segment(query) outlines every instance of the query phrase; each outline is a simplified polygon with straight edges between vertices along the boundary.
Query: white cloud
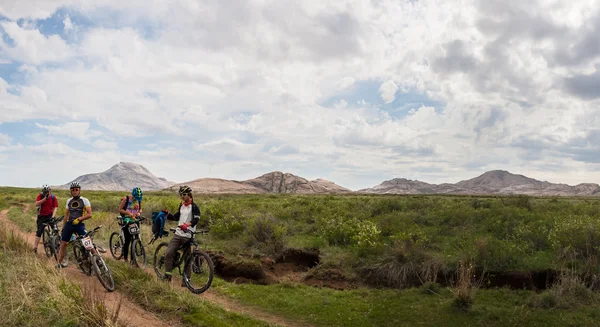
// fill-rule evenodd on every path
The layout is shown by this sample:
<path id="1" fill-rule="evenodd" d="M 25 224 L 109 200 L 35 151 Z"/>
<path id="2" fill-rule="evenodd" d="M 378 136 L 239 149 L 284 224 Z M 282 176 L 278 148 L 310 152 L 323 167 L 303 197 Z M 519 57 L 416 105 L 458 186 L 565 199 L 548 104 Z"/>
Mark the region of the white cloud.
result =
<path id="1" fill-rule="evenodd" d="M 66 15 L 65 19 L 63 21 L 64 28 L 65 32 L 67 32 L 73 30 L 75 28 L 73 23 L 68 15 Z"/>
<path id="2" fill-rule="evenodd" d="M 108 141 L 100 139 L 98 139 L 92 142 L 92 146 L 97 149 L 104 150 L 117 150 L 118 146 L 117 142 L 113 141 Z"/>
<path id="3" fill-rule="evenodd" d="M 59 35 L 52 35 L 48 37 L 44 36 L 39 30 L 24 28 L 13 22 L 2 22 L 0 25 L 8 37 L 9 37 L 15 42 L 13 47 L 0 39 L 0 47 L 8 58 L 14 61 L 35 64 L 39 64 L 45 62 L 61 62 L 71 57 L 71 50 L 64 40 Z"/>
<path id="4" fill-rule="evenodd" d="M 102 135 L 99 131 L 90 130 L 90 122 L 68 122 L 60 125 L 46 125 L 35 123 L 38 128 L 44 129 L 48 131 L 48 134 L 53 135 L 65 136 L 69 138 L 74 138 L 80 140 L 85 140 Z M 98 140 L 100 146 L 104 145 L 104 146 L 108 143 L 101 141 L 103 140 Z M 96 142 L 93 144 L 96 145 Z"/>
<path id="5" fill-rule="evenodd" d="M 389 80 L 383 83 L 382 83 L 379 89 L 380 95 L 381 93 L 381 97 L 385 102 L 386 103 L 390 103 L 394 101 L 395 99 L 395 94 L 398 89 L 398 87 L 393 81 Z"/>
<path id="6" fill-rule="evenodd" d="M 0 123 L 51 117 L 65 124 L 39 126 L 52 135 L 88 141 L 100 152 L 115 152 L 122 137 L 140 139 L 154 135 L 166 140 L 189 141 L 168 143 L 172 150 L 190 149 L 211 155 L 207 162 L 178 172 L 174 179 L 183 180 L 212 175 L 239 177 L 268 169 L 291 170 L 298 174 L 322 171 L 342 179 L 338 184 L 365 188 L 391 177 L 431 178 L 429 182 L 458 180 L 487 168 L 515 169 L 525 166 L 543 171 L 545 162 L 560 162 L 561 170 L 552 174 L 576 181 L 567 171 L 593 172 L 593 147 L 598 116 L 597 101 L 581 99 L 560 87 L 563 79 L 594 72 L 600 56 L 586 37 L 597 18 L 598 5 L 584 0 L 568 5 L 544 2 L 422 1 L 342 1 L 324 4 L 313 1 L 292 2 L 154 1 L 151 6 L 142 1 L 79 2 L 22 0 L 12 7 L 0 5 L 0 11 L 10 19 L 47 17 L 63 6 L 70 14 L 62 18 L 66 33 L 77 28 L 76 43 L 67 43 L 57 35 L 45 36 L 32 24 L 0 23 L 15 45 L 2 44 L 3 58 L 22 65 L 17 75 L 21 80 L 0 75 Z M 133 160 L 148 160 L 164 175 L 169 175 L 168 164 L 157 158 L 161 151 L 144 147 Z M 414 105 L 412 110 L 389 108 L 394 103 L 410 100 L 417 92 L 441 104 Z M 92 139 L 101 134 L 90 128 L 92 122 L 106 129 L 116 140 Z M 73 26 L 74 15 L 84 15 L 98 27 Z M 360 94 L 362 82 L 384 81 L 369 94 Z M 359 99 L 382 98 L 382 108 Z M 321 105 L 332 98 L 339 98 L 330 109 Z M 204 158 L 182 151 L 196 162 Z M 535 150 L 539 160 L 530 157 Z"/>

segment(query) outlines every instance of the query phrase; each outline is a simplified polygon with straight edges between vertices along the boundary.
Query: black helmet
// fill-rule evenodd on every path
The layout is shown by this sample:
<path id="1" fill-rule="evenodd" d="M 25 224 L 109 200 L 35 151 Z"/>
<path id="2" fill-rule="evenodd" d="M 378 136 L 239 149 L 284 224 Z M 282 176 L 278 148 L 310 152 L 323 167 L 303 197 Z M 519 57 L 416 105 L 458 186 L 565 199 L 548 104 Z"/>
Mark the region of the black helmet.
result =
<path id="1" fill-rule="evenodd" d="M 70 185 L 70 189 L 79 188 L 81 188 L 80 184 L 78 183 L 80 182 L 72 182 Z"/>
<path id="2" fill-rule="evenodd" d="M 186 194 L 192 195 L 192 190 L 189 186 L 185 185 L 181 185 L 179 189 L 179 195 L 182 196 Z"/>
<path id="3" fill-rule="evenodd" d="M 50 191 L 51 189 L 49 185 L 45 184 L 42 187 L 41 191 L 43 192 L 41 193 L 46 193 Z"/>

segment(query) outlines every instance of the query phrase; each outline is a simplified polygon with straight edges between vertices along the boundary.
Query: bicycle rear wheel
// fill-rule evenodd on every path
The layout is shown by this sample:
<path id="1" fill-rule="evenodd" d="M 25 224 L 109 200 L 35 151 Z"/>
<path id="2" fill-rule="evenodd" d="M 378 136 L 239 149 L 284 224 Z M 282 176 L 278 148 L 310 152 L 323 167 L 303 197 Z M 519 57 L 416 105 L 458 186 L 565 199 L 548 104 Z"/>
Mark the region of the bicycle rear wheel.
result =
<path id="1" fill-rule="evenodd" d="M 50 233 L 47 228 L 44 228 L 44 230 L 42 236 L 42 241 L 44 248 L 45 253 L 47 257 L 51 257 L 53 255 L 51 239 Z"/>
<path id="2" fill-rule="evenodd" d="M 214 275 L 214 265 L 209 255 L 206 253 L 199 251 L 194 251 L 186 261 L 184 268 L 184 277 L 183 275 L 184 282 L 189 290 L 193 293 L 198 294 L 205 292 L 211 285 Z"/>
<path id="3" fill-rule="evenodd" d="M 122 252 L 123 246 L 121 242 L 120 236 L 118 232 L 113 232 L 110 237 L 109 244 L 111 254 L 115 260 L 120 260 L 123 254 Z"/>
<path id="4" fill-rule="evenodd" d="M 81 245 L 73 244 L 73 253 L 76 260 L 80 269 L 87 275 L 91 275 L 92 270 L 92 266 L 90 262 L 86 256 L 86 251 Z"/>
<path id="5" fill-rule="evenodd" d="M 166 252 L 168 247 L 168 243 L 164 242 L 160 244 L 159 244 L 155 251 L 153 259 L 153 262 L 154 270 L 158 277 L 160 279 L 164 278 L 166 269 L 165 266 L 165 262 Z"/>

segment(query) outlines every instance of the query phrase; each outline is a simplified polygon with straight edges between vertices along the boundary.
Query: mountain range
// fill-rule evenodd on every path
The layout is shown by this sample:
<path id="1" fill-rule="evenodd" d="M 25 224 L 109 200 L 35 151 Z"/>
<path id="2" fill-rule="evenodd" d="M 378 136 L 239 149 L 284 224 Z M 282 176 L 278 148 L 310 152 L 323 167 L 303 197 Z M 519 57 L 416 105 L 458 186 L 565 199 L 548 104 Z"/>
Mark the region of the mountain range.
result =
<path id="1" fill-rule="evenodd" d="M 573 186 L 565 184 L 556 184 L 545 181 L 541 181 L 521 175 L 515 174 L 502 170 L 493 170 L 471 179 L 462 181 L 452 184 L 448 183 L 440 184 L 431 184 L 416 180 L 411 180 L 400 178 L 389 180 L 371 188 L 358 190 L 359 193 L 390 194 L 517 194 L 551 196 L 596 196 L 600 195 L 600 185 L 593 183 L 584 183 Z"/>
<path id="2" fill-rule="evenodd" d="M 600 196 L 600 185 L 593 183 L 584 183 L 573 186 L 565 184 L 557 184 L 539 180 L 501 170 L 489 171 L 477 177 L 455 183 L 432 184 L 417 180 L 398 178 L 385 181 L 374 187 L 353 191 L 324 179 L 308 180 L 302 177 L 278 171 L 271 172 L 255 178 L 241 181 L 213 178 L 201 178 L 181 183 L 172 182 L 154 175 L 146 168 L 138 164 L 127 162 L 120 162 L 104 172 L 82 175 L 73 180 L 80 183 L 84 189 L 99 190 L 129 190 L 137 185 L 144 190 L 176 190 L 181 185 L 188 185 L 197 193 L 224 193 L 247 194 L 283 193 L 306 194 L 343 194 L 354 193 L 377 194 L 517 194 L 557 196 Z M 68 188 L 71 182 L 55 187 L 58 188 Z"/>
<path id="3" fill-rule="evenodd" d="M 93 173 L 80 176 L 68 183 L 52 187 L 60 189 L 69 189 L 71 182 L 79 182 L 82 188 L 90 190 L 109 190 L 113 191 L 120 190 L 130 190 L 134 187 L 139 187 L 143 190 L 162 190 L 175 183 L 154 175 L 145 167 L 134 163 L 126 162 L 120 162 L 103 172 L 97 173 Z"/>

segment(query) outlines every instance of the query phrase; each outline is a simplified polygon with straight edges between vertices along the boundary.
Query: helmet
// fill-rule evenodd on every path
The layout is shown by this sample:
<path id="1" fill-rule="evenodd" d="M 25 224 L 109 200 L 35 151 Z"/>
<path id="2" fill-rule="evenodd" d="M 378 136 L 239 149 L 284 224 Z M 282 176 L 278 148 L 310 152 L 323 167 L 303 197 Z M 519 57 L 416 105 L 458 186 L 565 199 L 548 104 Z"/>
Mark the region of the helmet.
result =
<path id="1" fill-rule="evenodd" d="M 81 188 L 80 184 L 78 183 L 80 182 L 72 182 L 70 185 L 70 189 L 79 188 Z"/>
<path id="2" fill-rule="evenodd" d="M 141 202 L 143 197 L 143 192 L 140 187 L 136 187 L 132 189 L 132 196 L 139 202 Z"/>
<path id="3" fill-rule="evenodd" d="M 185 185 L 181 185 L 179 189 L 179 195 L 182 196 L 186 194 L 192 195 L 192 190 L 189 186 Z"/>
<path id="4" fill-rule="evenodd" d="M 45 184 L 42 187 L 41 191 L 43 192 L 41 193 L 46 193 L 50 191 L 51 189 L 49 185 Z"/>

